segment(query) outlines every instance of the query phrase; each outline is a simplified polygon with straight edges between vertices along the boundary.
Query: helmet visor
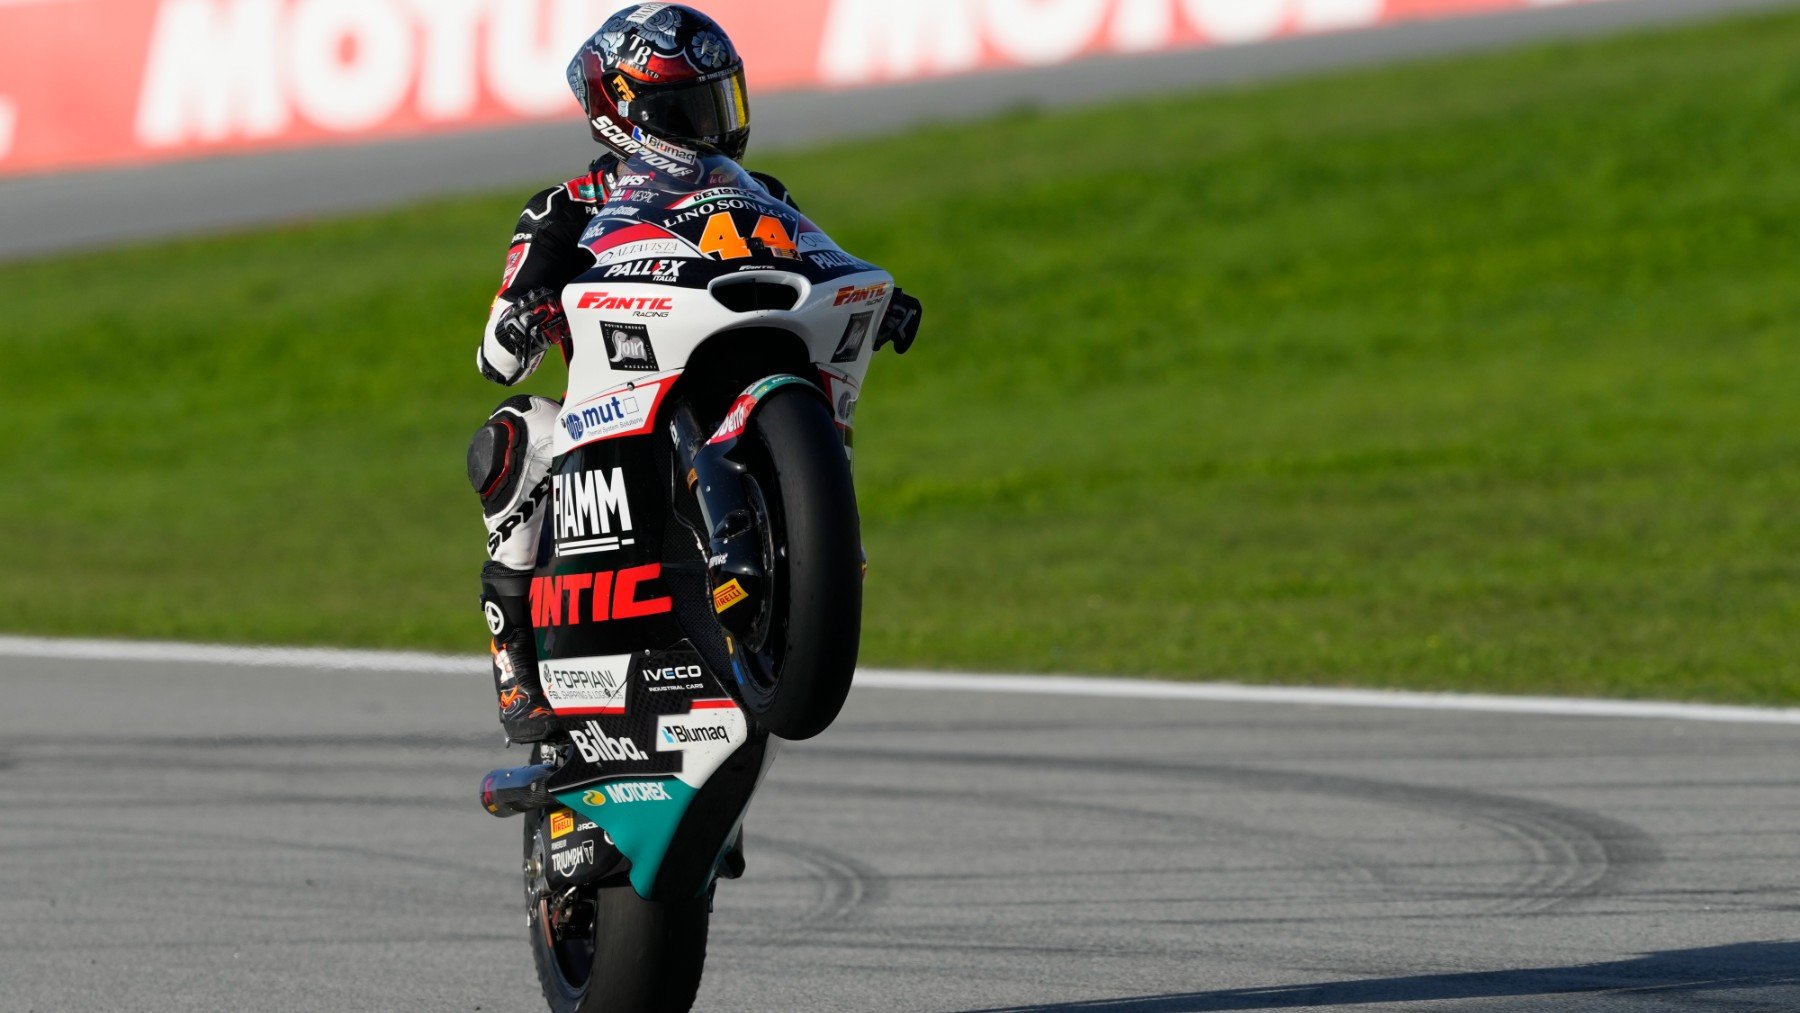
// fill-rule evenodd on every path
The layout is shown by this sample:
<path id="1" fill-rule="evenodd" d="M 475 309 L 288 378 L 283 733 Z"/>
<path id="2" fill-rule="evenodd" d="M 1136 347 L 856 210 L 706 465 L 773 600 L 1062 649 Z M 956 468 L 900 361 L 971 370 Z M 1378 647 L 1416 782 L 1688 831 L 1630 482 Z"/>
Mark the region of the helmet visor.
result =
<path id="1" fill-rule="evenodd" d="M 632 121 L 650 132 L 670 139 L 716 145 L 749 125 L 749 109 L 744 73 L 740 70 L 724 78 L 702 83 L 660 88 L 629 82 L 620 90 L 620 110 Z M 624 91 L 632 92 L 632 98 L 625 99 Z"/>

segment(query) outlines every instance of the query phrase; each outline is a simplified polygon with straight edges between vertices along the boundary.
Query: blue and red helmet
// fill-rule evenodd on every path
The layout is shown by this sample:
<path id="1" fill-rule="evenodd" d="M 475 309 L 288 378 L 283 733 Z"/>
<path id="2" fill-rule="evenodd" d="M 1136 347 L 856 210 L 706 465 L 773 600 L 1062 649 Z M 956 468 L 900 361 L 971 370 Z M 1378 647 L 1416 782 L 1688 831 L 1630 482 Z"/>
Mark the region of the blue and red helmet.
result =
<path id="1" fill-rule="evenodd" d="M 623 158 L 639 156 L 659 165 L 666 160 L 684 164 L 696 152 L 716 152 L 737 160 L 743 157 L 749 137 L 749 108 L 742 61 L 725 31 L 708 16 L 682 4 L 645 3 L 616 13 L 581 47 L 568 67 L 569 83 L 586 114 L 595 139 Z"/>

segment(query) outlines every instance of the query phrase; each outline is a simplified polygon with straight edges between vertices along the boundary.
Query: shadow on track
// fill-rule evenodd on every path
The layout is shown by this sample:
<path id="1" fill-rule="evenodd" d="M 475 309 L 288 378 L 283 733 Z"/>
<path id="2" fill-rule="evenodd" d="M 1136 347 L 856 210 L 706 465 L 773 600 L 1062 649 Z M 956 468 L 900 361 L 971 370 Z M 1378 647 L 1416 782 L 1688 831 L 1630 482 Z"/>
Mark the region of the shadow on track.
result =
<path id="1" fill-rule="evenodd" d="M 1289 986 L 1155 995 L 1017 1007 L 972 1010 L 967 1013 L 1061 1013 L 1067 1011 L 1121 1011 L 1125 1013 L 1205 1013 L 1211 1011 L 1302 1009 L 1388 1002 L 1546 996 L 1604 992 L 1624 992 L 1672 996 L 1736 989 L 1796 986 L 1794 998 L 1800 1006 L 1800 941 L 1748 943 L 1654 953 L 1626 960 L 1573 966 L 1395 977 Z"/>

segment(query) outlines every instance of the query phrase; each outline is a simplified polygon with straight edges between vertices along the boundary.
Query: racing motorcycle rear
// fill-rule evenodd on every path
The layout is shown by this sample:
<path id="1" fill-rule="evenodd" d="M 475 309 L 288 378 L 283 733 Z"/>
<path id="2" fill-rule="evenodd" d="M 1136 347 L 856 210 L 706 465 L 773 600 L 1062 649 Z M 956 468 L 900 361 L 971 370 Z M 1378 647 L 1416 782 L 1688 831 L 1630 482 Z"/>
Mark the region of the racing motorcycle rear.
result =
<path id="1" fill-rule="evenodd" d="M 571 329 L 569 377 L 551 475 L 534 499 L 547 527 L 530 597 L 543 688 L 559 729 L 526 767 L 489 773 L 482 802 L 494 815 L 524 815 L 524 885 L 533 951 L 546 998 L 556 1012 L 688 1010 L 701 977 L 713 891 L 744 871 L 742 820 L 780 740 L 816 736 L 836 718 L 850 687 L 860 636 L 863 558 L 849 460 L 854 410 L 894 286 L 886 272 L 851 255 L 727 158 L 694 156 L 689 162 L 634 159 L 621 170 L 583 238 L 597 265 L 561 293 Z"/>

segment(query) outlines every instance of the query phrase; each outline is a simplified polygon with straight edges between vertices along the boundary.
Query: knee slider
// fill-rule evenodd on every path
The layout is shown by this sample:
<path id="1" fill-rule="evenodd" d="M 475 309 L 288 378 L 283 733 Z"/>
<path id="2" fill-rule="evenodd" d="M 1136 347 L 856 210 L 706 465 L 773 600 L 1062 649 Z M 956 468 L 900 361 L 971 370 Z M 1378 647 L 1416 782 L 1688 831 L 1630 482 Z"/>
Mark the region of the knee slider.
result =
<path id="1" fill-rule="evenodd" d="M 511 501 L 526 468 L 528 447 L 531 441 L 526 416 L 535 408 L 531 396 L 519 396 L 505 401 L 472 438 L 467 457 L 468 480 L 481 499 L 485 512 L 490 516 L 502 509 Z"/>
<path id="2" fill-rule="evenodd" d="M 515 426 L 506 420 L 496 419 L 486 423 L 473 437 L 468 452 L 468 476 L 472 486 L 481 498 L 484 509 L 490 514 L 509 500 L 518 479 L 517 447 L 520 441 Z"/>

